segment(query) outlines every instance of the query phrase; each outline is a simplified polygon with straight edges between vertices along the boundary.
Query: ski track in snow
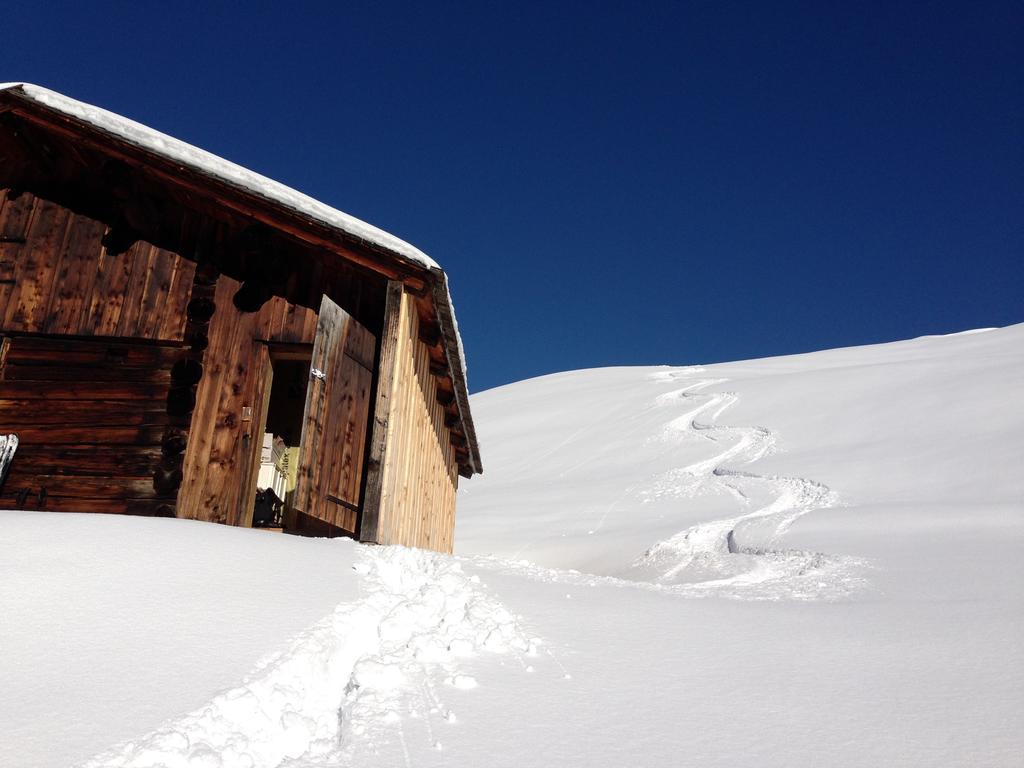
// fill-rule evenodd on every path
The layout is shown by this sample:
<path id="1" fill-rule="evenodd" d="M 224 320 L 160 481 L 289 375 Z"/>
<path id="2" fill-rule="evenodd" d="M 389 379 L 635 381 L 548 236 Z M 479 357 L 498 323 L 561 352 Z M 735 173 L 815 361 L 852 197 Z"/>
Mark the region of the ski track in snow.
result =
<path id="1" fill-rule="evenodd" d="M 426 738 L 431 747 L 441 748 L 438 732 L 457 718 L 444 702 L 444 688 L 471 689 L 478 683 L 460 668 L 460 659 L 484 652 L 515 654 L 526 669 L 523 656 L 536 656 L 540 641 L 525 634 L 517 618 L 487 593 L 477 576 L 466 574 L 457 560 L 435 553 L 398 547 L 361 547 L 355 569 L 361 580 L 362 599 L 337 606 L 335 612 L 297 637 L 287 650 L 266 662 L 238 687 L 223 693 L 199 709 L 139 739 L 120 745 L 86 762 L 81 768 L 221 768 L 352 764 L 354 750 L 375 750 L 397 741 L 408 765 L 409 738 Z"/>
<path id="2" fill-rule="evenodd" d="M 751 464 L 775 451 L 777 438 L 764 426 L 731 426 L 718 423 L 722 414 L 739 400 L 735 392 L 703 393 L 708 387 L 725 383 L 727 378 L 692 378 L 702 370 L 689 368 L 652 374 L 651 381 L 681 381 L 685 386 L 658 396 L 656 405 L 675 408 L 681 402 L 686 410 L 665 425 L 661 438 L 676 443 L 703 437 L 723 446 L 717 454 L 668 472 L 640 494 L 642 499 L 668 495 L 691 498 L 701 494 L 726 492 L 745 510 L 736 516 L 694 525 L 651 547 L 633 563 L 634 576 L 672 587 L 675 592 L 755 599 L 812 599 L 833 598 L 846 594 L 862 582 L 857 575 L 865 564 L 859 559 L 777 548 L 779 539 L 798 518 L 811 511 L 838 505 L 838 496 L 827 486 L 806 478 L 752 473 L 734 467 Z M 762 506 L 756 506 L 752 499 L 762 496 L 771 500 Z"/>
<path id="3" fill-rule="evenodd" d="M 490 557 L 467 558 L 484 569 L 512 572 L 546 581 L 587 586 L 600 584 L 648 589 L 692 597 L 719 597 L 750 600 L 837 600 L 863 587 L 867 562 L 858 558 L 779 548 L 779 538 L 805 513 L 838 505 L 838 496 L 823 484 L 805 478 L 753 473 L 735 467 L 751 464 L 775 451 L 777 437 L 764 426 L 734 426 L 718 424 L 719 417 L 740 399 L 734 392 L 701 392 L 728 379 L 698 377 L 705 369 L 695 366 L 651 374 L 650 382 L 680 382 L 684 386 L 657 396 L 652 408 L 684 408 L 668 422 L 656 439 L 676 445 L 699 438 L 723 447 L 714 455 L 664 473 L 653 480 L 632 485 L 604 511 L 594 530 L 602 527 L 609 513 L 629 498 L 644 503 L 660 497 L 689 498 L 727 492 L 743 510 L 735 516 L 694 525 L 654 545 L 635 560 L 628 571 L 616 577 L 540 567 L 524 560 L 511 561 Z M 768 499 L 766 504 L 756 505 L 755 498 Z"/>

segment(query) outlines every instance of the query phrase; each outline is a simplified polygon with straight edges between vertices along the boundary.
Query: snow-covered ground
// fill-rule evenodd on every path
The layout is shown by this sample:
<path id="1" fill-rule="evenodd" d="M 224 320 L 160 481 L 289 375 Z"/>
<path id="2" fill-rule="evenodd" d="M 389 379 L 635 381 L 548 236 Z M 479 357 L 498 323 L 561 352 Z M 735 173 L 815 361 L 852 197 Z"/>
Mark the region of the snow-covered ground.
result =
<path id="1" fill-rule="evenodd" d="M 787 357 L 708 366 L 600 369 L 553 375 L 481 393 L 472 402 L 489 471 L 461 491 L 455 556 L 283 536 L 185 521 L 6 512 L 0 535 L 0 765 L 23 766 L 626 766 L 1019 766 L 1024 758 L 1024 333 L 1023 326 Z"/>

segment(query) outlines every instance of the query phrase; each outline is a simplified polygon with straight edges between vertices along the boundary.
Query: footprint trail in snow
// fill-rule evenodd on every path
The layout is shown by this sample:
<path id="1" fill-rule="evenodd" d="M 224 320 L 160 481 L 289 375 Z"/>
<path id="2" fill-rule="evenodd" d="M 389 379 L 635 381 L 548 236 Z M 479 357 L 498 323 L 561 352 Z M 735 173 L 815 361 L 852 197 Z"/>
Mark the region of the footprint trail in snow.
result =
<path id="1" fill-rule="evenodd" d="M 443 745 L 443 731 L 457 716 L 445 703 L 445 689 L 476 687 L 476 680 L 462 669 L 461 659 L 486 652 L 536 656 L 540 641 L 525 634 L 516 618 L 451 556 L 400 547 L 362 547 L 355 566 L 364 598 L 337 606 L 335 612 L 296 638 L 288 649 L 264 664 L 239 686 L 220 695 L 201 708 L 134 741 L 119 746 L 88 761 L 82 768 L 214 768 L 331 765 L 349 765 L 368 750 L 407 753 L 410 739 L 426 739 L 437 749 Z"/>

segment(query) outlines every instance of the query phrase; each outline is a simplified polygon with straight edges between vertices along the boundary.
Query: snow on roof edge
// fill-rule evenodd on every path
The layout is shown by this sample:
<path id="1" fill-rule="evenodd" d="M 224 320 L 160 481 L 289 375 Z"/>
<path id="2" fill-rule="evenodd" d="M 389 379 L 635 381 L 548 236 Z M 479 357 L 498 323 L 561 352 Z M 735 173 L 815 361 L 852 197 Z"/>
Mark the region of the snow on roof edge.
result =
<path id="1" fill-rule="evenodd" d="M 46 88 L 28 83 L 0 83 L 0 90 L 17 90 L 29 100 L 47 108 L 95 127 L 132 145 L 251 193 L 352 236 L 382 247 L 426 269 L 440 268 L 439 264 L 418 248 L 383 230 L 285 185 L 204 150 L 105 109 L 81 102 Z"/>
<path id="2" fill-rule="evenodd" d="M 443 270 L 437 268 L 433 271 L 436 275 L 434 290 L 434 300 L 437 305 L 443 301 L 438 296 L 438 291 L 443 288 L 445 313 L 438 307 L 438 321 L 444 326 L 450 320 L 452 333 L 459 361 L 450 363 L 456 393 L 457 407 L 463 419 L 463 425 L 469 443 L 473 468 L 478 474 L 483 472 L 480 454 L 479 442 L 470 410 L 467 368 L 463 343 L 451 295 L 449 282 Z"/>

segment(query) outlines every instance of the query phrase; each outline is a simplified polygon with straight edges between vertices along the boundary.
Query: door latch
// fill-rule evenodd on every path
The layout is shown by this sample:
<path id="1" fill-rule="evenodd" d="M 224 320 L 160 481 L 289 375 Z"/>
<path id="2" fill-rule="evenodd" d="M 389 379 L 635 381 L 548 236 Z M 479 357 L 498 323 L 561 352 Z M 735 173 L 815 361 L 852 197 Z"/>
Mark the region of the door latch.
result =
<path id="1" fill-rule="evenodd" d="M 310 373 L 311 376 L 321 381 L 326 380 L 326 373 L 316 367 L 312 367 Z"/>

